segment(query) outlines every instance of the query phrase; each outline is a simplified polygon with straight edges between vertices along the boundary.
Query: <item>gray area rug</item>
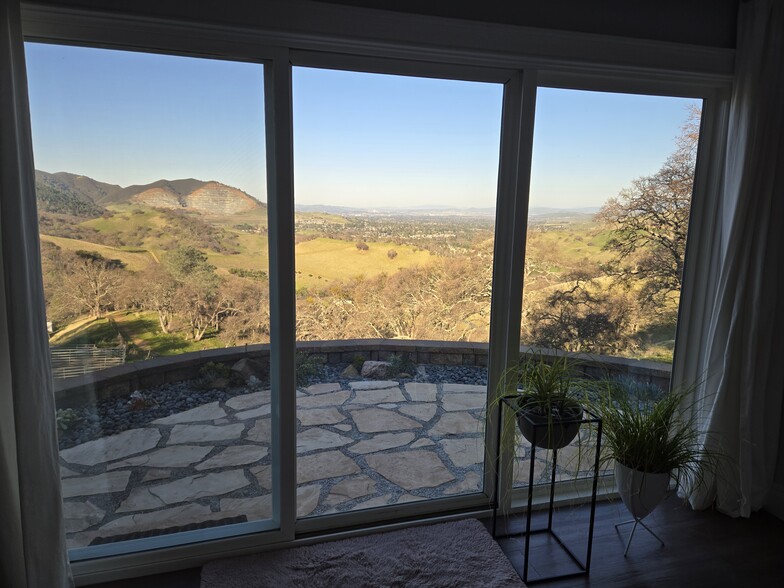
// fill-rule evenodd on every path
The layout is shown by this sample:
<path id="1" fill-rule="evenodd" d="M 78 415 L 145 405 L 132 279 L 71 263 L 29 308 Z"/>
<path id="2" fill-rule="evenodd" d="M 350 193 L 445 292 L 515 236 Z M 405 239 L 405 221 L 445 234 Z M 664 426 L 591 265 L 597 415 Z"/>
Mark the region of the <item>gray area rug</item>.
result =
<path id="1" fill-rule="evenodd" d="M 220 588 L 305 587 L 309 588 L 432 587 L 438 588 L 473 587 L 518 587 L 525 586 L 500 548 L 480 522 L 474 519 L 424 526 L 241 557 L 213 561 L 202 567 L 201 588 Z"/>

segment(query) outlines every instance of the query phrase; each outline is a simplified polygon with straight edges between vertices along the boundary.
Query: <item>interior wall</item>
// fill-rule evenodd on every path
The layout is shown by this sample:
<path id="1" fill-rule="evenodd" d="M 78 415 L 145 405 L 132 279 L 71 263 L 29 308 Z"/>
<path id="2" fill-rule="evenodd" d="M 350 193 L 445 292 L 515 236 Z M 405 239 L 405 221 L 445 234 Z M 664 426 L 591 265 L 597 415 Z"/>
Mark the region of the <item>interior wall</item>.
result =
<path id="1" fill-rule="evenodd" d="M 548 0 L 486 0 L 480 2 L 470 0 L 314 0 L 319 3 L 335 4 L 494 23 L 656 40 L 724 48 L 734 48 L 739 0 Z M 65 6 L 164 17 L 187 17 L 193 20 L 213 23 L 264 26 L 267 15 L 274 11 L 275 5 L 296 4 L 306 11 L 309 1 L 275 0 L 226 0 L 222 2 L 210 0 L 66 0 L 37 0 L 36 4 Z"/>

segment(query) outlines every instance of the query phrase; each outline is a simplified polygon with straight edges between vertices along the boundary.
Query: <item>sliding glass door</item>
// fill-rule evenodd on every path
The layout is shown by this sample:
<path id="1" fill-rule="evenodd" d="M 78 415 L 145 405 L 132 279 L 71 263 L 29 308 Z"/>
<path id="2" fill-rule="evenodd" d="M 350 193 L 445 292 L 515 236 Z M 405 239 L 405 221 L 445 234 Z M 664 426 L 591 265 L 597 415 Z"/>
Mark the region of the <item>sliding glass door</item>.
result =
<path id="1" fill-rule="evenodd" d="M 27 49 L 42 262 L 56 394 L 62 485 L 68 544 L 74 561 L 166 548 L 218 539 L 243 547 L 293 540 L 299 534 L 487 508 L 528 483 L 530 447 L 519 443 L 507 462 L 499 462 L 497 402 L 503 372 L 524 354 L 569 355 L 586 375 L 609 375 L 641 396 L 656 394 L 669 383 L 699 125 L 701 100 L 636 94 L 605 93 L 568 83 L 537 86 L 538 72 L 345 56 L 245 46 L 246 62 L 115 50 L 29 42 Z M 559 483 L 591 475 L 592 439 L 587 434 L 560 454 Z M 533 484 L 542 483 L 551 458 L 540 451 Z"/>
<path id="2" fill-rule="evenodd" d="M 578 373 L 611 379 L 619 389 L 643 402 L 656 398 L 669 388 L 691 204 L 702 103 L 701 99 L 539 87 L 537 91 L 530 194 L 528 206 L 520 341 L 527 352 L 541 354 L 547 362 L 557 356 L 571 358 Z M 592 432 L 584 427 L 578 440 L 560 452 L 556 480 L 566 482 L 592 476 L 595 454 Z M 514 487 L 529 484 L 531 445 L 525 441 L 518 449 L 514 465 Z M 550 452 L 538 451 L 533 483 L 550 483 Z"/>
<path id="3" fill-rule="evenodd" d="M 62 488 L 68 546 L 75 559 L 146 548 L 151 536 L 161 545 L 276 527 L 273 428 L 275 395 L 270 384 L 270 322 L 264 104 L 264 65 L 69 46 L 30 44 L 26 46 L 36 169 L 36 186 L 47 317 L 56 394 Z M 228 530 L 225 525 L 251 523 Z"/>
<path id="4" fill-rule="evenodd" d="M 481 492 L 483 488 L 485 410 L 503 84 L 295 67 L 293 77 L 297 329 L 298 513 L 300 517 L 355 511 Z"/>

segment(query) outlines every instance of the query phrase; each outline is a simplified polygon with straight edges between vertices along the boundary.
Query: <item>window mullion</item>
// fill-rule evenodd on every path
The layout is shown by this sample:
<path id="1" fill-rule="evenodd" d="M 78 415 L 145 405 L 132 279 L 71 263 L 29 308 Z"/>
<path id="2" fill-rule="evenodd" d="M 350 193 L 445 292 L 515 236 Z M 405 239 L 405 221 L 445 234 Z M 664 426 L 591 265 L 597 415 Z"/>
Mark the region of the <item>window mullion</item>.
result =
<path id="1" fill-rule="evenodd" d="M 498 429 L 500 425 L 496 399 L 502 375 L 517 358 L 520 344 L 520 326 L 524 266 L 536 92 L 536 72 L 532 70 L 520 72 L 507 82 L 504 95 L 499 176 L 499 186 L 495 242 L 490 347 L 488 366 L 488 408 L 486 435 L 485 490 L 491 498 L 496 496 L 495 473 L 498 466 Z M 510 461 L 502 464 L 498 481 L 501 501 L 510 499 L 513 467 Z"/>
<path id="2" fill-rule="evenodd" d="M 273 510 L 285 538 L 293 538 L 296 513 L 296 435 L 295 314 L 293 153 L 291 66 L 287 50 L 282 50 L 265 69 L 265 100 L 266 110 L 270 291 L 270 375 L 273 394 L 272 432 L 273 440 Z"/>

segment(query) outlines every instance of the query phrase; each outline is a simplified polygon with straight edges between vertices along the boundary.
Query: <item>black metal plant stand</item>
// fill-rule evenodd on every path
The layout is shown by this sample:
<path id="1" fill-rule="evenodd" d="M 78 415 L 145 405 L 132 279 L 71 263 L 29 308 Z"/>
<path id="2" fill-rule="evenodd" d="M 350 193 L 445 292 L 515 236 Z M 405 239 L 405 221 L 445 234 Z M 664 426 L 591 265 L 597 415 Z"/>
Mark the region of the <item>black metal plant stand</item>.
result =
<path id="1" fill-rule="evenodd" d="M 519 533 L 506 533 L 500 536 L 496 532 L 498 511 L 500 502 L 499 473 L 500 468 L 501 432 L 503 425 L 503 407 L 505 406 L 518 414 L 513 405 L 519 397 L 515 395 L 506 395 L 499 401 L 497 446 L 499 450 L 496 460 L 495 475 L 495 498 L 493 510 L 493 537 L 497 539 L 509 538 L 521 535 L 525 535 L 524 560 L 522 580 L 527 583 L 532 583 L 559 578 L 587 575 L 590 570 L 599 470 L 599 463 L 602 434 L 602 421 L 599 416 L 584 408 L 583 418 L 569 422 L 584 424 L 597 424 L 596 446 L 587 547 L 584 561 L 579 558 L 563 541 L 553 529 L 553 518 L 557 460 L 558 450 L 553 448 L 548 518 L 546 528 L 531 529 L 535 462 L 537 446 L 537 440 L 546 438 L 548 423 L 534 423 L 527 415 L 523 415 L 533 427 L 534 437 L 531 448 L 525 532 Z M 579 571 L 553 575 L 529 580 L 528 576 L 530 545 L 530 535 L 548 533 L 578 567 Z"/>

